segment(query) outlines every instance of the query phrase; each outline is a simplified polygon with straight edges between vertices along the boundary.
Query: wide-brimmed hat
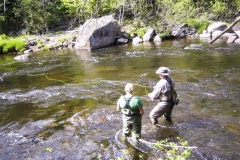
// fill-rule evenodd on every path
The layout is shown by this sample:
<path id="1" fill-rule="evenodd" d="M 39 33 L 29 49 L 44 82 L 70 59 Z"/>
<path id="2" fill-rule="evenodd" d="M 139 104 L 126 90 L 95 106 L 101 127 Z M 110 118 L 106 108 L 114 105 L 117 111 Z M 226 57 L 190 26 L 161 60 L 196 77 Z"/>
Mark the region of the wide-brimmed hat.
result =
<path id="1" fill-rule="evenodd" d="M 166 75 L 166 76 L 170 74 L 170 69 L 169 69 L 166 67 L 160 67 L 156 72 L 156 74 L 159 74 Z"/>

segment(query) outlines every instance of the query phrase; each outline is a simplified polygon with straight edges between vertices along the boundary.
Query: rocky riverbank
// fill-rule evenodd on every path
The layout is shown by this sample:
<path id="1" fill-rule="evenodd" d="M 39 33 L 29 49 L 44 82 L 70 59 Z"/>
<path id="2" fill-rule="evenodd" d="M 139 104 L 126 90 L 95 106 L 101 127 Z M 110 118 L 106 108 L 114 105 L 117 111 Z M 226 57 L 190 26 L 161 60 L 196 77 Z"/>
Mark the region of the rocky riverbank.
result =
<path id="1" fill-rule="evenodd" d="M 129 43 L 135 44 L 142 43 L 148 41 L 161 42 L 162 40 L 160 36 L 156 33 L 154 28 L 149 28 L 146 32 L 142 37 L 138 35 L 130 36 L 124 31 L 124 27 L 121 27 L 113 17 L 108 16 L 97 19 L 91 19 L 87 21 L 81 26 L 77 29 L 64 31 L 64 30 L 56 32 L 59 34 L 52 34 L 36 36 L 30 36 L 23 39 L 27 44 L 27 49 L 23 54 L 28 54 L 31 52 L 35 52 L 41 50 L 48 50 L 69 48 L 76 49 L 86 49 L 90 50 L 109 46 L 110 45 L 117 44 L 117 45 Z M 202 34 L 198 34 L 195 28 L 192 27 L 187 24 L 182 24 L 176 25 L 171 28 L 171 33 L 170 37 L 174 39 L 175 38 L 204 38 L 211 39 L 219 35 L 228 27 L 226 23 L 220 22 L 215 22 L 210 24 L 206 30 Z M 230 29 L 220 37 L 226 40 L 226 43 L 233 43 L 240 44 L 240 27 L 237 26 Z M 27 58 L 27 55 L 22 55 L 19 57 L 15 60 Z"/>

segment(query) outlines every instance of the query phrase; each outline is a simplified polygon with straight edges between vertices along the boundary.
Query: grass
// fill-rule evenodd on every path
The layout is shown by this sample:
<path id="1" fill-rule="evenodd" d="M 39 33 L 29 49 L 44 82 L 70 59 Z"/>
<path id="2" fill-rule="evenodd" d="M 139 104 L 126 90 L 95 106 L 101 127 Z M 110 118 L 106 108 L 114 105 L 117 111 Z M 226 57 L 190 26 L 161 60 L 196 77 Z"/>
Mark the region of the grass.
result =
<path id="1" fill-rule="evenodd" d="M 5 35 L 1 35 L 0 38 L 0 54 L 10 53 L 15 52 L 24 52 L 22 51 L 26 50 L 26 42 L 25 42 L 19 38 L 16 38 L 8 37 Z"/>

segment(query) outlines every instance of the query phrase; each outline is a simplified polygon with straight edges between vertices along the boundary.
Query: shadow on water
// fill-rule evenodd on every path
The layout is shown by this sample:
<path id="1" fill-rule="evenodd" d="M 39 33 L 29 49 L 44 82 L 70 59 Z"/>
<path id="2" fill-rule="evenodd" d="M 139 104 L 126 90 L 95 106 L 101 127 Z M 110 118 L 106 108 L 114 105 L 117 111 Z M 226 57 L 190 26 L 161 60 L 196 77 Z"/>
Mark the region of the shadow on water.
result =
<path id="1" fill-rule="evenodd" d="M 88 52 L 69 50 L 33 53 L 30 61 L 18 62 L 13 60 L 14 55 L 0 55 L 0 71 L 4 76 L 4 82 L 0 84 L 0 160 L 9 159 L 83 159 L 156 159 L 157 155 L 155 151 L 149 148 L 144 148 L 147 152 L 143 153 L 127 143 L 120 145 L 116 142 L 115 135 L 122 127 L 121 113 L 116 112 L 116 101 L 123 93 L 125 83 L 130 82 L 135 83 L 134 94 L 140 96 L 144 103 L 145 114 L 143 117 L 142 138 L 150 142 L 154 142 L 177 137 L 188 141 L 189 145 L 199 147 L 193 151 L 194 159 L 238 159 L 240 155 L 239 149 L 240 145 L 239 137 L 240 129 L 239 105 L 240 81 L 239 77 L 240 59 L 239 46 L 225 43 L 218 41 L 212 45 L 205 41 L 189 39 L 181 39 L 173 41 L 166 41 L 158 44 L 146 43 L 134 46 L 130 45 L 116 46 Z M 174 107 L 173 114 L 173 120 L 171 124 L 159 117 L 159 127 L 151 127 L 148 115 L 157 102 L 150 102 L 146 95 L 159 80 L 154 71 L 161 66 L 168 66 L 171 70 L 171 77 L 175 79 L 177 90 L 180 96 L 180 104 Z"/>

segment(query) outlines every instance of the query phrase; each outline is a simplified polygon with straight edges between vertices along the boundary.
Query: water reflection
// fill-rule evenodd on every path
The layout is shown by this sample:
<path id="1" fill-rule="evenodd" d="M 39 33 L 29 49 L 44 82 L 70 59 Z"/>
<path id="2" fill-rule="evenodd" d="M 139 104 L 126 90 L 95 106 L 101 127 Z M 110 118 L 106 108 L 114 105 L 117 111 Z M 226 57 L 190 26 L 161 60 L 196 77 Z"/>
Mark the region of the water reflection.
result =
<path id="1" fill-rule="evenodd" d="M 209 45 L 207 41 L 184 39 L 173 41 L 166 41 L 158 44 L 146 43 L 136 46 L 129 45 L 115 46 L 90 52 L 85 51 L 65 50 L 59 51 L 34 53 L 31 60 L 24 62 L 17 62 L 13 60 L 14 55 L 0 55 L 0 72 L 5 75 L 4 83 L 0 83 L 0 131 L 1 159 L 113 159 L 124 157 L 128 159 L 139 159 L 139 155 L 143 154 L 127 144 L 124 149 L 115 142 L 115 135 L 122 127 L 121 114 L 116 112 L 116 102 L 118 97 L 125 92 L 122 89 L 126 82 L 135 83 L 135 95 L 139 95 L 144 102 L 145 112 L 143 119 L 143 129 L 142 134 L 143 138 L 149 141 L 158 141 L 168 138 L 179 137 L 189 142 L 189 145 L 199 147 L 194 152 L 195 159 L 238 159 L 239 155 L 240 112 L 239 105 L 240 81 L 239 76 L 240 60 L 239 46 L 219 42 Z M 154 72 L 160 66 L 168 66 L 171 70 L 171 76 L 175 79 L 177 90 L 180 96 L 180 104 L 174 108 L 172 125 L 163 120 L 159 119 L 160 127 L 154 128 L 150 125 L 148 114 L 157 102 L 150 102 L 146 96 L 159 79 Z M 155 152 L 150 149 L 143 155 L 143 159 L 155 159 Z M 53 149 L 51 153 L 45 151 L 49 147 Z M 129 155 L 124 152 L 129 149 Z"/>

